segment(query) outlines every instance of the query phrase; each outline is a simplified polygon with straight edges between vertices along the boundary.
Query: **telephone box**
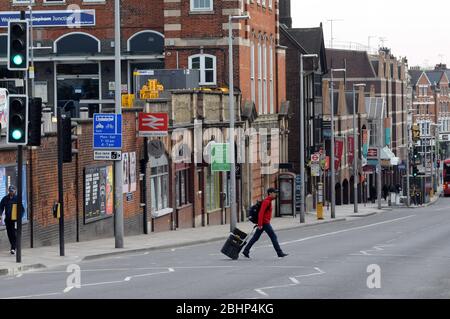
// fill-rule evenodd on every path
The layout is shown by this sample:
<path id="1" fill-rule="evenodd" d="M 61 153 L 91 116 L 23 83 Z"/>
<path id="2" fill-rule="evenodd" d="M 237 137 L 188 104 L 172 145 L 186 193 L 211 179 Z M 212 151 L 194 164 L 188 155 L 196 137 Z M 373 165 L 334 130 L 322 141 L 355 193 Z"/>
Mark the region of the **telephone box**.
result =
<path id="1" fill-rule="evenodd" d="M 278 213 L 279 217 L 282 216 L 291 216 L 296 217 L 296 209 L 295 186 L 295 179 L 296 175 L 293 173 L 287 172 L 279 174 L 278 182 L 280 193 L 279 192 L 278 209 Z"/>

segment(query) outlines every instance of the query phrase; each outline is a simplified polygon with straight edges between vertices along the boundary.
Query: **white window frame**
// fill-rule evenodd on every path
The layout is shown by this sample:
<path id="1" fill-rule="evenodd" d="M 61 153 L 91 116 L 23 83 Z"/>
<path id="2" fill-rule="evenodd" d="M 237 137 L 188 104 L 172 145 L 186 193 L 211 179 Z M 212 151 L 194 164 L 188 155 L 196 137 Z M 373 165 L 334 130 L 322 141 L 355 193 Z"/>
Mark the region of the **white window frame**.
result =
<path id="1" fill-rule="evenodd" d="M 262 81 L 262 49 L 261 42 L 258 42 L 258 114 L 263 114 L 263 100 Z"/>
<path id="2" fill-rule="evenodd" d="M 193 59 L 198 58 L 200 58 L 200 85 L 216 85 L 217 81 L 217 60 L 216 56 L 207 54 L 198 54 L 190 56 L 189 57 L 189 69 L 193 69 L 192 64 Z M 212 58 L 213 60 L 213 69 L 206 69 L 205 66 L 205 59 L 208 58 Z M 213 72 L 213 82 L 206 82 L 206 71 L 208 70 L 212 70 Z"/>
<path id="3" fill-rule="evenodd" d="M 256 100 L 256 96 L 255 77 L 255 46 L 253 40 L 251 43 L 250 54 L 250 58 L 251 72 L 250 76 L 251 82 L 251 99 L 255 104 Z"/>
<path id="4" fill-rule="evenodd" d="M 265 39 L 263 43 L 263 83 L 264 103 L 264 114 L 268 114 L 268 92 L 267 73 L 267 39 Z"/>
<path id="5" fill-rule="evenodd" d="M 270 80 L 270 114 L 274 114 L 275 112 L 275 102 L 274 83 L 274 52 L 272 43 L 271 42 L 270 49 L 270 58 L 269 56 L 270 62 L 269 67 L 270 77 L 269 82 Z"/>
<path id="6" fill-rule="evenodd" d="M 170 201 L 168 193 L 163 192 L 163 185 L 165 180 L 168 192 L 170 186 L 169 169 L 169 164 L 167 156 L 163 155 L 162 157 L 158 159 L 152 158 L 151 164 L 151 169 L 162 167 L 167 167 L 166 171 L 162 173 L 158 172 L 154 175 L 151 171 L 150 177 L 150 181 L 151 187 L 150 191 L 151 195 L 151 212 L 154 217 L 159 217 L 169 213 L 173 212 L 173 209 L 169 207 Z"/>
<path id="7" fill-rule="evenodd" d="M 192 12 L 197 11 L 203 11 L 201 12 L 208 11 L 213 11 L 213 0 L 203 0 L 205 1 L 209 1 L 209 6 L 207 7 L 202 7 L 196 8 L 195 5 L 195 0 L 190 0 L 190 9 Z"/>

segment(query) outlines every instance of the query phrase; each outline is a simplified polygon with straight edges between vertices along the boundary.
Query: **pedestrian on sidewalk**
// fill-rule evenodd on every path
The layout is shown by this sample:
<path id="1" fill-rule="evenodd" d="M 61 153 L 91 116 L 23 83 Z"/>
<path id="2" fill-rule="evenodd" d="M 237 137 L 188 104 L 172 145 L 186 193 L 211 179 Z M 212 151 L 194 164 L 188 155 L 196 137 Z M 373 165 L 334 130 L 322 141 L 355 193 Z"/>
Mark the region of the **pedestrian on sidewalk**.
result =
<path id="1" fill-rule="evenodd" d="M 273 188 L 269 188 L 267 192 L 268 196 L 264 200 L 261 205 L 258 217 L 258 228 L 250 241 L 244 249 L 243 254 L 245 257 L 250 258 L 250 250 L 253 245 L 258 241 L 264 231 L 265 231 L 270 238 L 272 242 L 273 246 L 277 253 L 278 257 L 282 258 L 288 256 L 288 254 L 284 253 L 279 245 L 277 237 L 270 223 L 272 216 L 272 201 L 275 200 L 279 191 Z"/>
<path id="2" fill-rule="evenodd" d="M 15 223 L 17 222 L 12 220 L 12 211 L 13 205 L 18 203 L 16 194 L 16 190 L 15 186 L 11 185 L 8 189 L 8 194 L 1 200 L 0 205 L 0 216 L 1 218 L 4 212 L 5 216 L 4 219 L 8 237 L 11 246 L 10 251 L 11 255 L 15 255 L 16 249 L 16 234 Z M 23 206 L 22 208 L 22 214 L 23 212 Z"/>

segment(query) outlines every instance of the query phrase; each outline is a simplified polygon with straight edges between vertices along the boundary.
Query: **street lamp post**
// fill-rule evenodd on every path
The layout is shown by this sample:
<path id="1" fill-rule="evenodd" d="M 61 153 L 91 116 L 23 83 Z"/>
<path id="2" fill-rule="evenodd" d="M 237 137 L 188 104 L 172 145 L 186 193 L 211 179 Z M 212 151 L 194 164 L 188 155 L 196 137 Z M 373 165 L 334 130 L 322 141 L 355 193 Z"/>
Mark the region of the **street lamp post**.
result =
<path id="1" fill-rule="evenodd" d="M 358 157 L 357 146 L 358 146 L 357 139 L 357 132 L 356 134 L 357 128 L 356 117 L 355 88 L 358 87 L 364 87 L 367 85 L 365 84 L 353 84 L 353 141 L 353 148 L 354 146 L 353 153 L 353 163 L 354 169 L 353 167 L 354 177 L 354 213 L 358 213 L 358 186 L 357 188 L 359 177 L 359 172 L 357 164 Z"/>
<path id="2" fill-rule="evenodd" d="M 115 248 L 124 248 L 124 226 L 123 203 L 123 174 L 122 161 L 115 161 L 114 167 L 115 183 Z M 114 43 L 115 47 L 115 114 L 122 114 L 121 103 L 121 39 L 120 35 L 121 31 L 120 4 L 121 0 L 115 0 L 115 39 Z"/>
<path id="3" fill-rule="evenodd" d="M 230 222 L 230 230 L 233 231 L 236 227 L 237 222 L 236 191 L 236 170 L 234 142 L 235 111 L 234 104 L 234 85 L 233 62 L 233 37 L 232 20 L 246 20 L 251 18 L 248 14 L 247 15 L 235 16 L 229 16 L 229 20 L 228 24 L 229 34 L 228 38 L 229 48 L 229 110 L 230 124 L 229 139 L 231 170 L 230 175 L 231 179 L 230 192 L 231 217 Z"/>
<path id="4" fill-rule="evenodd" d="M 300 54 L 300 113 L 300 147 L 300 171 L 301 181 L 300 185 L 301 189 L 301 194 L 300 217 L 300 223 L 305 223 L 305 147 L 304 120 L 304 75 L 303 58 L 318 58 L 318 54 Z"/>
<path id="5" fill-rule="evenodd" d="M 331 171 L 331 183 L 330 187 L 331 195 L 331 218 L 334 219 L 335 217 L 335 192 L 333 189 L 335 186 L 335 155 L 334 124 L 334 76 L 333 78 L 334 72 L 342 72 L 346 73 L 346 69 L 331 69 L 331 84 L 330 82 L 331 90 L 331 104 L 330 108 L 331 118 L 331 157 L 330 161 Z"/>

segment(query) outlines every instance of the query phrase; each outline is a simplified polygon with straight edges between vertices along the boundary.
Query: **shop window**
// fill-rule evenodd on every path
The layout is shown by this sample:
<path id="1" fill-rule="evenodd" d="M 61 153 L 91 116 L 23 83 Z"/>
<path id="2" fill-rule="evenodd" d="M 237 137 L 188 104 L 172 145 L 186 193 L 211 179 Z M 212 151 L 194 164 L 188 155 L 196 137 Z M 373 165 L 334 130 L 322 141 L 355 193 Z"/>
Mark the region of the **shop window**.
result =
<path id="1" fill-rule="evenodd" d="M 206 207 L 208 212 L 211 212 L 220 209 L 220 176 L 218 172 L 213 172 L 212 173 L 210 169 L 206 170 L 208 171 L 206 177 Z"/>
<path id="2" fill-rule="evenodd" d="M 168 208 L 169 206 L 168 198 L 169 186 L 169 169 L 167 156 L 164 155 L 157 159 L 152 157 L 150 158 L 151 168 L 151 203 L 152 213 L 155 214 Z"/>
<path id="3" fill-rule="evenodd" d="M 189 198 L 189 191 L 190 187 L 189 176 L 189 170 L 187 169 L 183 169 L 185 170 L 181 170 L 176 173 L 176 201 L 177 207 L 180 207 L 186 205 L 190 203 Z"/>
<path id="4" fill-rule="evenodd" d="M 216 85 L 216 57 L 212 55 L 198 54 L 200 55 L 194 55 L 189 57 L 189 69 L 193 69 L 200 70 L 200 85 Z"/>

